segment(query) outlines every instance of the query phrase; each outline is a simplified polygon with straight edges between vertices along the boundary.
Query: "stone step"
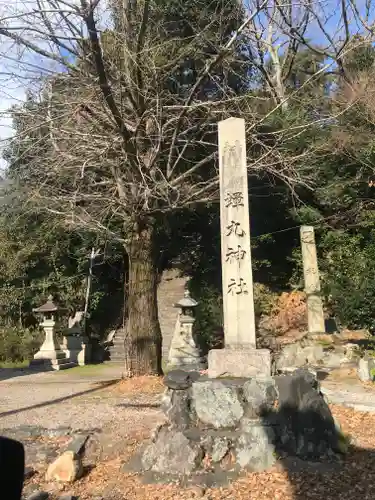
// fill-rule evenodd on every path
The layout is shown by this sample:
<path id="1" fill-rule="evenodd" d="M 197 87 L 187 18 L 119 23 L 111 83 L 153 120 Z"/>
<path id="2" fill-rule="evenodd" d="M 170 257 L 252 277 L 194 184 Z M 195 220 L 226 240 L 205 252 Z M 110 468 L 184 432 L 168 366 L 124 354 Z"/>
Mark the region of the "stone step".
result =
<path id="1" fill-rule="evenodd" d="M 124 361 L 125 357 L 124 355 L 114 354 L 116 355 L 111 355 L 110 358 L 111 361 L 117 360 L 121 360 Z"/>
<path id="2" fill-rule="evenodd" d="M 68 361 L 69 362 L 65 363 L 53 365 L 52 366 L 53 369 L 58 371 L 60 370 L 64 370 L 70 368 L 76 367 L 77 365 L 77 363 Z"/>
<path id="3" fill-rule="evenodd" d="M 125 350 L 124 349 L 120 351 L 114 350 L 109 351 L 111 356 L 113 357 L 114 356 L 121 356 L 123 357 L 125 353 Z"/>
<path id="4" fill-rule="evenodd" d="M 43 371 L 45 370 L 49 371 L 50 370 L 62 370 L 75 367 L 78 363 L 70 361 L 70 358 L 62 358 L 53 360 L 44 359 L 32 360 L 28 366 L 32 369 L 38 369 Z"/>
<path id="5" fill-rule="evenodd" d="M 174 304 L 184 296 L 184 291 L 187 278 L 185 277 L 181 277 L 178 269 L 169 269 L 164 271 L 158 288 L 158 300 L 159 318 L 162 336 L 163 338 L 163 358 L 167 361 L 169 352 L 171 340 L 173 336 L 175 326 L 178 312 L 174 306 Z"/>
<path id="6" fill-rule="evenodd" d="M 126 335 L 127 334 L 123 331 L 120 331 L 116 332 L 116 333 L 113 338 L 124 338 Z"/>
<path id="7" fill-rule="evenodd" d="M 111 362 L 119 362 L 124 363 L 125 359 L 125 357 L 123 356 L 114 356 L 116 357 L 112 357 L 108 360 Z"/>
<path id="8" fill-rule="evenodd" d="M 125 342 L 125 339 L 120 339 L 116 341 L 113 341 L 112 345 L 109 347 L 121 345 L 123 346 Z"/>

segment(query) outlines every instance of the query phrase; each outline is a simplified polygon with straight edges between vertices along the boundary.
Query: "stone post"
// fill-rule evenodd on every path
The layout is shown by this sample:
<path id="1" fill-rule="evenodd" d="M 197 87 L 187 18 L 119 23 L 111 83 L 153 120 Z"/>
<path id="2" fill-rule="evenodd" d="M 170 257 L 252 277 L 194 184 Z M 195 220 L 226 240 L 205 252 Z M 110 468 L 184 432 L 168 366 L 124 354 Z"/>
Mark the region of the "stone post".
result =
<path id="1" fill-rule="evenodd" d="M 88 337 L 83 334 L 83 325 L 84 311 L 77 311 L 74 317 L 70 317 L 68 321 L 68 329 L 63 333 L 64 337 L 62 346 L 61 347 L 68 358 L 73 362 L 81 366 L 88 364 L 91 360 L 91 345 Z"/>
<path id="2" fill-rule="evenodd" d="M 190 295 L 189 291 L 186 288 L 183 300 L 182 299 L 174 305 L 180 309 L 177 318 L 173 337 L 171 343 L 168 360 L 168 364 L 170 368 L 176 368 L 188 370 L 198 370 L 204 368 L 204 364 L 200 354 L 199 349 L 196 345 L 193 336 L 193 327 L 195 319 L 194 314 L 194 310 L 198 304 Z"/>
<path id="3" fill-rule="evenodd" d="M 29 364 L 32 366 L 45 365 L 45 367 L 57 370 L 68 368 L 75 366 L 75 363 L 71 363 L 70 359 L 66 357 L 65 353 L 61 349 L 55 337 L 55 317 L 59 308 L 53 303 L 53 297 L 49 295 L 47 302 L 38 308 L 33 309 L 33 312 L 41 315 L 41 320 L 40 324 L 43 328 L 45 333 L 45 339 L 38 352 L 34 356 L 34 360 Z"/>
<path id="4" fill-rule="evenodd" d="M 225 349 L 219 350 L 211 350 L 208 357 L 208 373 L 210 377 L 217 377 L 223 375 L 243 377 L 255 375 L 259 373 L 270 373 L 270 351 L 256 349 L 256 340 L 250 236 L 245 126 L 244 119 L 230 118 L 219 123 L 218 130 L 220 185 L 221 250 L 222 262 L 222 289 L 223 301 Z"/>
<path id="5" fill-rule="evenodd" d="M 323 308 L 320 290 L 320 281 L 315 240 L 314 229 L 312 226 L 301 226 L 300 232 L 303 266 L 305 290 L 307 297 L 308 333 L 325 333 L 325 325 Z"/>
<path id="6" fill-rule="evenodd" d="M 252 269 L 250 242 L 250 230 L 246 157 L 245 124 L 243 119 L 231 118 L 219 123 L 220 204 L 221 234 L 222 276 L 225 346 L 229 347 L 250 346 L 255 348 L 256 343 Z"/>

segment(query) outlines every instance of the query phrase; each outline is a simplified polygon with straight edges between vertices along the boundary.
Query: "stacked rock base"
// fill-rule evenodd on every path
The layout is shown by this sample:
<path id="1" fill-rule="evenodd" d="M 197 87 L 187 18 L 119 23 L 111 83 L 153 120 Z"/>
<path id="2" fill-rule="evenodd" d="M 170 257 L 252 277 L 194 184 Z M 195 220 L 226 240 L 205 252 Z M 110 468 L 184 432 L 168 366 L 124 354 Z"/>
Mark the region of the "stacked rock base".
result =
<path id="1" fill-rule="evenodd" d="M 174 476 L 199 479 L 199 483 L 212 484 L 212 477 L 234 477 L 243 471 L 261 471 L 271 469 L 279 457 L 291 455 L 312 459 L 340 452 L 340 435 L 329 409 L 320 392 L 316 379 L 309 373 L 301 370 L 291 375 L 275 377 L 261 377 L 250 379 L 208 379 L 196 373 L 177 371 L 168 373 L 165 382 L 168 387 L 164 395 L 162 406 L 168 421 L 154 431 L 151 441 L 140 450 L 129 467 L 138 472 L 148 472 L 167 480 Z"/>

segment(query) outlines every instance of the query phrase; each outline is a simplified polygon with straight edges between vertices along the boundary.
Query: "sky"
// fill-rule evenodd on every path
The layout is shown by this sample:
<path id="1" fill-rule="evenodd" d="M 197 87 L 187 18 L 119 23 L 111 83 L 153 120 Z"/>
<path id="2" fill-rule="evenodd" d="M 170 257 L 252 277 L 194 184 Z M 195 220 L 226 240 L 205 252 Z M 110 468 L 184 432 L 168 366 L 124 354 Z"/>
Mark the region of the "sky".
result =
<path id="1" fill-rule="evenodd" d="M 12 136 L 11 120 L 8 112 L 7 111 L 10 106 L 22 102 L 25 98 L 25 86 L 22 82 L 18 81 L 11 75 L 14 64 L 12 60 L 12 52 L 7 42 L 1 39 L 0 50 L 1 54 L 0 55 L 0 148 L 8 138 Z M 9 11 L 9 6 L 16 7 L 17 2 L 13 0 L 9 0 L 7 4 L 4 0 L 0 0 L 0 20 L 7 15 L 6 12 Z M 4 166 L 4 161 L 0 159 L 0 168 Z"/>
<path id="2" fill-rule="evenodd" d="M 21 103 L 25 100 L 27 89 L 35 87 L 39 82 L 41 73 L 47 74 L 57 69 L 54 63 L 19 47 L 14 43 L 0 36 L 0 152 L 13 133 L 9 111 L 10 107 Z M 8 27 L 16 27 L 27 25 L 38 28 L 31 12 L 38 7 L 35 0 L 0 0 L 0 27 L 4 24 Z M 342 36 L 343 31 L 337 28 L 342 22 L 339 6 L 340 0 L 313 0 L 321 14 L 328 18 L 327 26 L 331 35 L 336 38 Z M 317 22 L 309 27 L 308 36 L 312 41 L 323 45 L 327 43 L 323 38 Z M 107 0 L 101 0 L 99 6 L 101 10 L 99 18 L 103 25 L 108 21 L 108 14 L 105 14 L 105 5 Z M 41 40 L 40 35 L 31 31 L 28 36 L 31 41 L 49 48 L 47 42 Z M 364 12 L 365 0 L 357 0 L 359 11 Z M 0 159 L 0 176 L 6 165 L 4 160 Z M 244 0 L 247 8 L 251 10 L 251 5 L 255 0 Z M 305 0 L 292 0 L 294 9 L 298 9 L 299 2 Z M 351 23 L 351 31 L 355 33 L 359 29 L 355 23 Z M 19 13 L 30 14 L 20 20 Z M 370 21 L 374 22 L 375 8 L 373 8 L 373 17 Z M 54 13 L 47 14 L 53 19 Z M 263 20 L 259 18 L 259 28 Z M 73 4 L 79 0 L 71 0 Z M 69 5 L 65 1 L 62 5 Z"/>
<path id="3" fill-rule="evenodd" d="M 12 106 L 21 104 L 25 101 L 28 90 L 37 90 L 40 86 L 41 76 L 51 75 L 62 70 L 61 65 L 24 48 L 20 47 L 14 42 L 0 35 L 0 154 L 8 140 L 13 136 L 12 122 L 9 110 Z M 13 32 L 20 33 L 30 41 L 45 49 L 50 51 L 51 47 L 35 30 L 39 28 L 45 30 L 33 13 L 38 9 L 36 0 L 0 0 L 0 27 L 13 28 Z M 51 6 L 46 4 L 44 0 L 40 0 L 39 4 L 46 5 L 47 14 L 58 33 L 59 27 L 56 17 L 51 10 Z M 0 176 L 6 166 L 5 161 L 0 158 Z M 79 0 L 68 0 L 72 6 Z M 62 8 L 66 8 L 67 2 L 62 2 Z M 59 34 L 64 35 L 63 28 Z M 20 27 L 25 29 L 18 31 Z"/>

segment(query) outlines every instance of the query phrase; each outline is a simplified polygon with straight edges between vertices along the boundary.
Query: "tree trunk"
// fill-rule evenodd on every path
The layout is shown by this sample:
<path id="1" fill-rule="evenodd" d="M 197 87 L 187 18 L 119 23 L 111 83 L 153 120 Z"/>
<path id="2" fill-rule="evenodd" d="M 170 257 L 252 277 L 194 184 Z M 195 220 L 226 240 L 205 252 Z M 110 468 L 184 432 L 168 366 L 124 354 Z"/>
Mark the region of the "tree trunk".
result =
<path id="1" fill-rule="evenodd" d="M 154 230 L 151 225 L 137 223 L 136 228 L 129 243 L 126 248 L 129 260 L 129 279 L 127 308 L 128 314 L 126 327 L 125 350 L 125 372 L 127 376 L 133 376 L 155 374 L 162 374 L 161 360 L 162 354 L 162 338 L 158 316 L 157 295 L 157 273 Z"/>

